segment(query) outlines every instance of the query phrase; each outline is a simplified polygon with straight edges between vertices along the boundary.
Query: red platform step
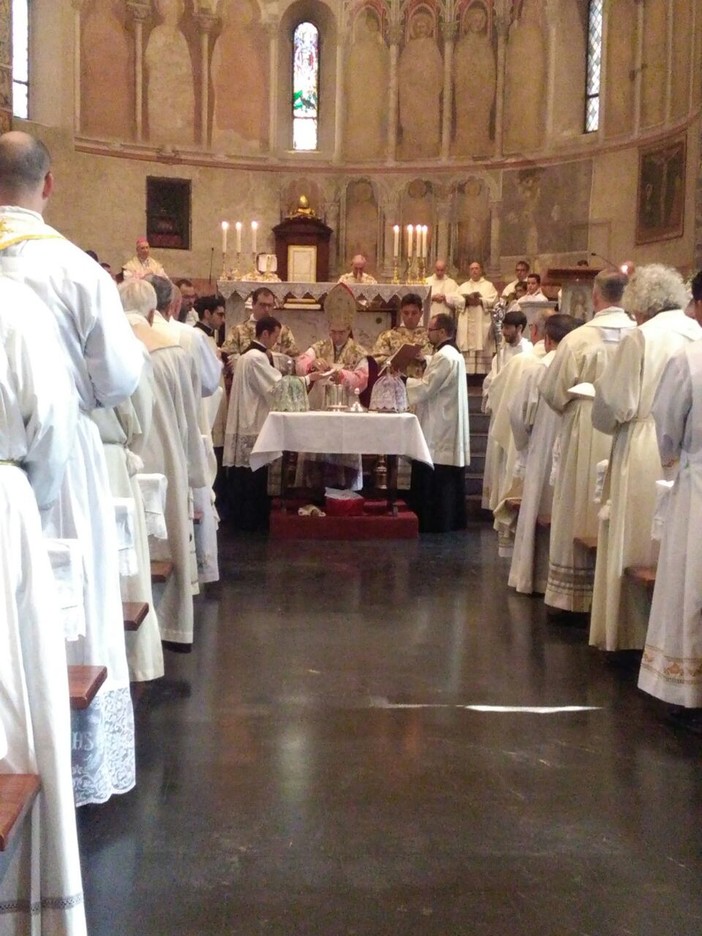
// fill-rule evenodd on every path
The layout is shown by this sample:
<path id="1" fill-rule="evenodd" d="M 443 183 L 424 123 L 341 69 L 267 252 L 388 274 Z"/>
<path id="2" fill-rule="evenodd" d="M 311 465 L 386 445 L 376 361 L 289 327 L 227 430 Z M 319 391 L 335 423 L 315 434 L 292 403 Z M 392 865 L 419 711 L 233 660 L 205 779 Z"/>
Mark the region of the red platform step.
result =
<path id="1" fill-rule="evenodd" d="M 336 517 L 307 517 L 298 515 L 296 505 L 285 512 L 275 505 L 271 512 L 270 523 L 270 537 L 276 539 L 362 540 L 389 539 L 413 539 L 418 537 L 418 521 L 416 515 L 401 501 L 397 502 L 397 516 L 388 513 L 386 501 L 366 501 L 364 514 L 360 516 Z"/>

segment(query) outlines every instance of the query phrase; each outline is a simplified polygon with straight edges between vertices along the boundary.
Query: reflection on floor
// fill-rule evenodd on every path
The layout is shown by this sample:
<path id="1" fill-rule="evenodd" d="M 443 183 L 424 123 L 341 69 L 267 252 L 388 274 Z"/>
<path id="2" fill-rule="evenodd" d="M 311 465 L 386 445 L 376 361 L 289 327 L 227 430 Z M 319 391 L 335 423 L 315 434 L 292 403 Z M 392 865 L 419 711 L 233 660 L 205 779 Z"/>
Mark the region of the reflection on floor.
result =
<path id="1" fill-rule="evenodd" d="M 304 936 L 615 936 L 698 936 L 702 931 L 702 791 L 699 738 L 667 722 L 664 710 L 635 689 L 635 666 L 617 666 L 587 646 L 586 630 L 547 619 L 541 601 L 510 593 L 491 529 L 477 525 L 465 534 L 389 543 L 275 542 L 253 537 L 223 540 L 220 595 L 197 598 L 196 647 L 191 656 L 168 655 L 166 678 L 146 690 L 137 707 L 138 783 L 133 793 L 78 812 L 91 936 L 210 936 L 214 934 Z M 535 713 L 522 707 L 584 707 L 582 711 Z M 471 710 L 468 706 L 509 706 L 513 711 Z"/>

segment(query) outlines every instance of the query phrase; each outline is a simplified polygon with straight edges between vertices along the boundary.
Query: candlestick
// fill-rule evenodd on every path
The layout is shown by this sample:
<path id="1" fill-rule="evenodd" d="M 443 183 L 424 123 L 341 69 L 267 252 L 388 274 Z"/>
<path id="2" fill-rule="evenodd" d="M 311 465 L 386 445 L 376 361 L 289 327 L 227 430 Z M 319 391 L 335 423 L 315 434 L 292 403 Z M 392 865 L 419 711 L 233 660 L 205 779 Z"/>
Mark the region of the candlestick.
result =
<path id="1" fill-rule="evenodd" d="M 407 253 L 408 259 L 411 259 L 413 255 L 413 225 L 407 225 Z"/>
<path id="2" fill-rule="evenodd" d="M 255 221 L 251 221 L 251 250 L 254 255 L 257 251 L 257 233 L 258 223 Z"/>
<path id="3" fill-rule="evenodd" d="M 236 233 L 236 250 L 239 255 L 242 250 L 242 223 L 238 220 L 235 225 Z"/>
<path id="4" fill-rule="evenodd" d="M 400 228 L 396 223 L 393 228 L 394 237 L 393 244 L 393 257 L 395 258 L 399 257 Z"/>
<path id="5" fill-rule="evenodd" d="M 227 251 L 227 235 L 229 227 L 229 223 L 226 221 L 221 221 L 222 239 L 222 250 L 223 256 Z"/>

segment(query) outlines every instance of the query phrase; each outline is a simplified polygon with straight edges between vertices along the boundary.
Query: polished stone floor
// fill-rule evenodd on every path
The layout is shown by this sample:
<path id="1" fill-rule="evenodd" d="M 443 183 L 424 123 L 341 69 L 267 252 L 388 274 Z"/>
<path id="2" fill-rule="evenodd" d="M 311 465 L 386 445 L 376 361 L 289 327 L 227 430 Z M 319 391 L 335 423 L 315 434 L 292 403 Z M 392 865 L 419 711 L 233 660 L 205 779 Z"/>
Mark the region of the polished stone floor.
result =
<path id="1" fill-rule="evenodd" d="M 490 528 L 477 525 L 464 534 L 393 543 L 277 543 L 254 537 L 223 541 L 221 592 L 197 599 L 197 644 L 191 656 L 168 655 L 166 678 L 150 688 L 137 705 L 138 786 L 128 795 L 79 812 L 90 936 L 298 936 L 698 936 L 702 931 L 702 739 L 672 724 L 665 709 L 636 690 L 634 669 L 588 648 L 584 629 L 547 620 L 541 601 L 511 594 Z M 524 707 L 582 706 L 582 711 L 527 712 Z"/>

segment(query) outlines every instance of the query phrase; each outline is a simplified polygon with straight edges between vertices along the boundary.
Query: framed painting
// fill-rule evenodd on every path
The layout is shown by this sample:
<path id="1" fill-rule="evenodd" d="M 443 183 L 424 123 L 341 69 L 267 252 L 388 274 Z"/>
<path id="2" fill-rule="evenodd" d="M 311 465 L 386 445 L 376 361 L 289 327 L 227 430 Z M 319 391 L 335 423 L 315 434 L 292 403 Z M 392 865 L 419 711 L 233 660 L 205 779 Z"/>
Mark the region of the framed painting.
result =
<path id="1" fill-rule="evenodd" d="M 190 250 L 191 208 L 191 180 L 185 179 L 147 177 L 146 183 L 147 235 L 149 243 L 152 247 L 160 248 Z"/>
<path id="2" fill-rule="evenodd" d="M 679 237 L 683 235 L 684 219 L 686 153 L 686 137 L 671 141 L 667 141 L 639 150 L 639 163 L 636 228 L 635 243 L 640 244 Z"/>

